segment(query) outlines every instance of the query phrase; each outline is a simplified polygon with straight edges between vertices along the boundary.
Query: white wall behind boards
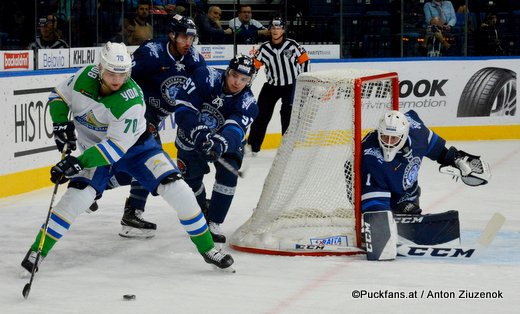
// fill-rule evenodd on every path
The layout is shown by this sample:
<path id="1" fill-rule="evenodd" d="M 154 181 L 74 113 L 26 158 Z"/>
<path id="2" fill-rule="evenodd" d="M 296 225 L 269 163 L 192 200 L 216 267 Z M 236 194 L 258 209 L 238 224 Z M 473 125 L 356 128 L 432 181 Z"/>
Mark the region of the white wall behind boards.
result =
<path id="1" fill-rule="evenodd" d="M 370 68 L 398 72 L 400 77 L 401 106 L 403 110 L 415 109 L 429 126 L 449 127 L 458 126 L 499 126 L 520 127 L 520 118 L 516 110 L 516 93 L 517 89 L 516 75 L 520 70 L 520 59 L 493 59 L 489 60 L 459 60 L 360 62 L 342 62 L 312 63 L 311 67 L 312 71 L 343 68 Z M 71 75 L 71 70 L 52 71 L 53 74 L 32 75 L 28 72 L 19 76 L 0 76 L 0 95 L 2 110 L 0 127 L 2 154 L 0 154 L 0 176 L 50 165 L 56 162 L 57 154 L 52 136 L 52 124 L 46 103 L 50 89 Z M 493 112 L 497 104 L 483 99 L 482 95 L 487 93 L 491 95 L 503 93 L 504 98 L 499 102 L 509 104 L 509 114 L 505 115 L 507 110 Z M 175 125 L 173 118 L 167 120 L 161 133 L 164 143 L 173 142 Z M 276 133 L 280 131 L 279 113 L 276 109 L 267 133 Z M 265 81 L 265 75 L 262 68 L 253 85 L 253 92 L 258 96 L 260 90 Z M 518 134 L 512 136 L 520 139 Z"/>

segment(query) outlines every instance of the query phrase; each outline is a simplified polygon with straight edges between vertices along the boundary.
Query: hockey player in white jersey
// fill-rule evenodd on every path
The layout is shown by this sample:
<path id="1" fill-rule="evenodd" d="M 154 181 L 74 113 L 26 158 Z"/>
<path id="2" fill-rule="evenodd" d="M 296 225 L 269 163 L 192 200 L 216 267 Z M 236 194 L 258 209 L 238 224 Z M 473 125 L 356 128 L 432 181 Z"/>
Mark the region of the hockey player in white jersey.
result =
<path id="1" fill-rule="evenodd" d="M 37 252 L 41 248 L 41 258 L 45 257 L 56 243 L 68 230 L 77 217 L 91 205 L 96 197 L 100 197 L 114 173 L 126 172 L 136 179 L 154 195 L 161 195 L 176 212 L 179 220 L 205 261 L 221 268 L 227 268 L 233 264 L 233 258 L 229 255 L 221 252 L 216 249 L 203 214 L 191 189 L 182 178 L 176 166 L 151 134 L 146 130 L 145 105 L 141 88 L 130 78 L 131 66 L 131 59 L 124 44 L 108 42 L 101 50 L 101 61 L 99 65 L 91 65 L 81 69 L 73 76 L 57 86 L 51 93 L 49 99 L 50 112 L 58 145 L 61 150 L 73 149 L 76 145 L 75 131 L 77 131 L 77 144 L 81 153 L 77 156 L 67 155 L 51 169 L 51 180 L 61 184 L 70 181 L 66 192 L 52 210 L 46 233 L 41 229 L 21 264 L 27 270 L 31 272 L 36 260 Z M 43 247 L 39 246 L 42 234 L 45 234 Z M 69 121 L 69 113 L 73 121 Z"/>

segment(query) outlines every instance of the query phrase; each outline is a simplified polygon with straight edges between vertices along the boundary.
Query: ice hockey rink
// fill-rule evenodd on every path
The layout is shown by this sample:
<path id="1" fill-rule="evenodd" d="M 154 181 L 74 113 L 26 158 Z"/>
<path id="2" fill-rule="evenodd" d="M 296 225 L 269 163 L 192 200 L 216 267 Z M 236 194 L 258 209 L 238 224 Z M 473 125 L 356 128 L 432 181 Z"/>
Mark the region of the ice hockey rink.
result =
<path id="1" fill-rule="evenodd" d="M 106 192 L 99 202 L 100 208 L 96 213 L 81 215 L 40 266 L 27 301 L 22 296 L 22 290 L 28 279 L 20 279 L 20 263 L 46 216 L 53 188 L 46 188 L 22 195 L 0 199 L 2 251 L 0 261 L 0 313 L 292 313 L 519 313 L 520 269 L 520 141 L 497 141 L 448 142 L 458 148 L 481 156 L 491 165 L 492 179 L 488 185 L 472 188 L 439 173 L 437 164 L 425 158 L 420 176 L 423 214 L 455 209 L 460 212 L 462 245 L 472 247 L 494 212 L 500 212 L 508 219 L 490 247 L 469 258 L 400 257 L 391 262 L 367 262 L 364 256 L 292 257 L 258 255 L 234 251 L 225 246 L 234 256 L 236 274 L 225 273 L 214 269 L 202 260 L 180 225 L 173 210 L 160 198 L 150 198 L 145 218 L 158 224 L 157 237 L 146 240 L 125 239 L 118 236 L 123 205 L 128 189 L 122 188 Z M 261 152 L 257 157 L 250 159 L 245 178 L 240 180 L 231 210 L 222 228 L 228 236 L 250 216 L 259 198 L 264 181 L 275 154 L 275 150 Z M 476 292 L 488 292 L 497 298 L 478 299 L 469 298 Z M 136 294 L 136 301 L 123 301 L 124 294 Z M 212 180 L 208 177 L 207 186 L 211 186 Z M 58 196 L 66 189 L 61 186 Z M 460 296 L 460 290 L 469 292 Z M 394 296 L 405 295 L 404 299 Z"/>

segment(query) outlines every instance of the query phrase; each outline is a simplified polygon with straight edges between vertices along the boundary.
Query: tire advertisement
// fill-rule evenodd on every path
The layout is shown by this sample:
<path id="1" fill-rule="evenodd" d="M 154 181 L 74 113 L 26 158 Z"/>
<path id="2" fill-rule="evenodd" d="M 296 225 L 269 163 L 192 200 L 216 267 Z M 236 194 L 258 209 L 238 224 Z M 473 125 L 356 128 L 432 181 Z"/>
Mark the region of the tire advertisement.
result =
<path id="1" fill-rule="evenodd" d="M 418 112 L 425 122 L 432 127 L 489 126 L 520 126 L 520 118 L 516 112 L 517 100 L 517 74 L 520 69 L 520 59 L 455 60 L 446 60 L 436 59 L 431 61 L 402 61 L 390 62 L 386 61 L 364 62 L 346 62 L 340 67 L 345 68 L 372 68 L 398 72 L 399 76 L 399 87 L 400 109 L 404 111 L 412 109 Z M 328 64 L 322 64 L 325 69 L 338 68 L 338 64 Z M 503 138 L 512 138 L 505 134 Z M 313 64 L 313 71 L 317 65 Z"/>

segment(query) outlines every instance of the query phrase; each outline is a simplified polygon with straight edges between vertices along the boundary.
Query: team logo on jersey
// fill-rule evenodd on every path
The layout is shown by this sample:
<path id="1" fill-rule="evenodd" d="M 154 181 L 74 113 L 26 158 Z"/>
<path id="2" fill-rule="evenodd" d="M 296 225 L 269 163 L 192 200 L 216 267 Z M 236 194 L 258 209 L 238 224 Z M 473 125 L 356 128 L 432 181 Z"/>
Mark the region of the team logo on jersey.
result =
<path id="1" fill-rule="evenodd" d="M 225 119 L 218 109 L 206 103 L 205 102 L 202 106 L 200 121 L 210 128 L 212 130 L 218 130 L 225 123 Z"/>
<path id="2" fill-rule="evenodd" d="M 403 177 L 403 181 L 402 183 L 405 190 L 410 188 L 417 182 L 421 160 L 419 157 L 413 157 L 409 162 L 404 171 Z"/>
<path id="3" fill-rule="evenodd" d="M 91 130 L 97 131 L 100 132 L 107 132 L 108 126 L 108 125 L 100 123 L 96 118 L 93 112 L 91 111 L 90 111 L 80 116 L 75 116 L 74 119 L 82 125 Z"/>
<path id="4" fill-rule="evenodd" d="M 382 156 L 381 149 L 379 148 L 369 148 L 364 150 L 364 155 L 371 155 L 377 158 L 380 164 L 384 162 L 383 154 Z"/>
<path id="5" fill-rule="evenodd" d="M 291 49 L 287 49 L 283 51 L 284 56 L 288 58 L 289 58 L 293 55 L 293 51 Z"/>
<path id="6" fill-rule="evenodd" d="M 212 104 L 216 106 L 217 110 L 218 109 L 223 106 L 224 100 L 225 99 L 223 99 L 218 96 L 212 101 Z"/>
<path id="7" fill-rule="evenodd" d="M 417 121 L 416 121 L 410 117 L 408 116 L 406 116 L 408 121 L 409 121 L 409 125 L 410 129 L 421 129 L 421 123 Z"/>
<path id="8" fill-rule="evenodd" d="M 185 66 L 184 64 L 179 62 L 178 60 L 175 65 L 177 71 L 180 72 L 185 70 Z"/>
<path id="9" fill-rule="evenodd" d="M 144 46 L 146 47 L 150 50 L 149 51 L 150 56 L 154 56 L 155 58 L 159 58 L 159 52 L 163 50 L 161 45 L 153 42 L 149 42 Z"/>
<path id="10" fill-rule="evenodd" d="M 175 105 L 175 101 L 179 88 L 183 85 L 187 78 L 184 76 L 173 76 L 171 77 L 170 77 L 161 84 L 161 94 L 164 100 L 169 104 L 173 106 Z"/>

